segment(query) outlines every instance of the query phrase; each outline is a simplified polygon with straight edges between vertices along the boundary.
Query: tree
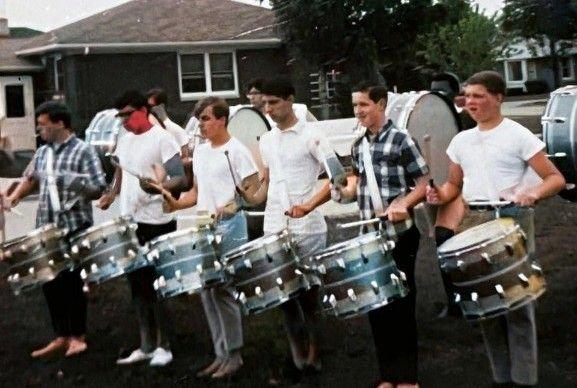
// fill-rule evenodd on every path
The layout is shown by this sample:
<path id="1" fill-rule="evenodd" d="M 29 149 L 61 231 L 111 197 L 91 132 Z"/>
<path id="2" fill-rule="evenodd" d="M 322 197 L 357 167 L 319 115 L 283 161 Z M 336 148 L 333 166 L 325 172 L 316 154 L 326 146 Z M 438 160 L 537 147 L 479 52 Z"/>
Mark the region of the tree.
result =
<path id="1" fill-rule="evenodd" d="M 500 44 L 500 35 L 496 20 L 496 16 L 488 17 L 480 13 L 477 6 L 473 9 L 469 8 L 457 23 L 437 26 L 434 31 L 420 36 L 419 40 L 422 48 L 418 53 L 435 71 L 450 71 L 458 75 L 461 79 L 465 79 L 476 72 L 494 68 Z"/>
<path id="2" fill-rule="evenodd" d="M 536 42 L 539 46 L 548 48 L 551 56 L 551 63 L 554 70 L 555 86 L 559 86 L 559 56 L 563 55 L 568 46 L 573 44 L 572 40 L 577 39 L 577 0 L 505 0 L 505 4 L 501 18 L 501 27 L 509 38 L 522 38 L 528 42 Z"/>

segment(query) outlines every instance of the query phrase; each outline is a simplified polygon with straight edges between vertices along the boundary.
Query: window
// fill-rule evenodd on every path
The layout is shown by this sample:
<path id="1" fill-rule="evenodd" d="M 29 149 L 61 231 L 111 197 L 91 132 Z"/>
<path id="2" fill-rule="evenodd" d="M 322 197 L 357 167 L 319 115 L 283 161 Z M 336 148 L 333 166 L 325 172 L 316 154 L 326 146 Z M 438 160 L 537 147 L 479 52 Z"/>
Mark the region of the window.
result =
<path id="1" fill-rule="evenodd" d="M 207 94 L 219 96 L 225 98 L 234 98 L 238 97 L 238 81 L 236 65 L 236 57 L 234 52 L 219 52 L 217 53 L 207 53 L 179 54 L 178 59 L 180 82 L 181 98 L 185 100 L 201 98 Z"/>
<path id="2" fill-rule="evenodd" d="M 559 66 L 560 74 L 562 79 L 573 79 L 574 77 L 573 61 L 572 57 L 568 57 L 570 58 L 560 58 L 559 61 Z"/>
<path id="3" fill-rule="evenodd" d="M 25 116 L 24 86 L 25 85 L 5 85 L 6 111 L 6 118 L 20 118 Z"/>
<path id="4" fill-rule="evenodd" d="M 508 81 L 523 81 L 522 61 L 509 61 L 511 62 L 507 62 L 508 76 Z"/>

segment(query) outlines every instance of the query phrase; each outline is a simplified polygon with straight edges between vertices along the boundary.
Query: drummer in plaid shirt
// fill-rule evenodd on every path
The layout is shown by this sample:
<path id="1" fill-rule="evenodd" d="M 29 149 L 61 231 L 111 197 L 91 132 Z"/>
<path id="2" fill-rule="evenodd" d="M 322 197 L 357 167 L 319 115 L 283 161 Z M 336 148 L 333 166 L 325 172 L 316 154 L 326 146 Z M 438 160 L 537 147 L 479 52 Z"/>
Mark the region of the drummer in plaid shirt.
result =
<path id="1" fill-rule="evenodd" d="M 407 387 L 417 387 L 417 333 L 415 313 L 416 294 L 415 275 L 415 261 L 420 239 L 420 235 L 410 216 L 410 210 L 424 198 L 427 178 L 429 170 L 415 142 L 407 132 L 398 130 L 385 115 L 388 93 L 386 87 L 365 83 L 358 86 L 352 97 L 355 115 L 368 131 L 353 144 L 352 152 L 354 173 L 348 180 L 348 185 L 344 188 L 334 188 L 332 194 L 333 199 L 338 200 L 357 198 L 362 219 L 369 219 L 379 216 L 386 216 L 388 220 L 383 226 L 384 230 L 388 237 L 397 240 L 393 255 L 398 268 L 406 274 L 409 292 L 406 297 L 368 313 L 374 339 L 380 372 L 380 388 Z M 371 184 L 372 171 L 365 169 L 365 163 L 370 160 L 374 170 L 375 184 Z M 383 202 L 376 206 L 373 202 Z"/>
<path id="2" fill-rule="evenodd" d="M 52 222 L 68 230 L 69 234 L 80 232 L 93 225 L 92 211 L 90 200 L 98 198 L 106 186 L 104 175 L 98 158 L 87 144 L 75 137 L 71 128 L 71 113 L 63 103 L 51 101 L 40 105 L 36 111 L 39 134 L 47 144 L 37 150 L 31 165 L 24 174 L 24 178 L 11 195 L 7 197 L 8 207 L 14 206 L 38 185 L 40 186 L 39 204 L 36 221 L 37 228 Z M 43 290 L 48 306 L 56 338 L 43 348 L 33 351 L 31 357 L 37 358 L 49 355 L 57 351 L 65 351 L 65 355 L 69 357 L 84 352 L 87 348 L 85 340 L 87 300 L 82 288 L 83 284 L 78 269 L 73 271 L 64 270 L 53 280 L 43 285 Z M 51 178 L 55 178 L 55 182 L 51 184 Z M 59 212 L 55 207 L 60 206 Z"/>

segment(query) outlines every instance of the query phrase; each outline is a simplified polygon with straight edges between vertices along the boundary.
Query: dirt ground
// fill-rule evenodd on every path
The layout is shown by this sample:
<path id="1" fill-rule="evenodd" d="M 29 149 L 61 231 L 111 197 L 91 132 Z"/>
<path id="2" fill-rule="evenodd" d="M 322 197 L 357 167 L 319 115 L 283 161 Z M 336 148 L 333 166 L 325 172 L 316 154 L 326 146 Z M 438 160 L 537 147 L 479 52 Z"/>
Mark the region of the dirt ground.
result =
<path id="1" fill-rule="evenodd" d="M 195 379 L 194 371 L 210 360 L 211 348 L 209 332 L 198 296 L 181 296 L 168 301 L 174 331 L 172 337 L 174 362 L 165 368 L 152 369 L 145 365 L 118 368 L 114 362 L 120 352 L 131 350 L 137 343 L 137 328 L 126 280 L 121 278 L 93 288 L 90 293 L 89 314 L 88 353 L 73 359 L 56 358 L 46 361 L 34 361 L 29 358 L 30 351 L 50 340 L 52 334 L 43 297 L 39 291 L 18 297 L 11 294 L 6 283 L 0 283 L 0 332 L 3 338 L 0 347 L 0 387 L 26 386 L 149 387 L 181 386 L 194 387 L 261 387 L 276 383 L 281 386 L 371 387 L 377 376 L 376 364 L 370 331 L 366 317 L 340 321 L 330 317 L 325 318 L 323 328 L 323 370 L 321 374 L 295 383 L 284 367 L 288 351 L 279 312 L 275 310 L 245 318 L 244 369 L 234 380 L 218 383 Z M 555 198 L 537 206 L 537 233 L 538 253 L 548 281 L 548 291 L 538 302 L 538 327 L 540 354 L 540 388 L 577 386 L 577 282 L 576 246 L 572 233 L 577 222 L 577 205 Z M 479 329 L 471 326 L 462 319 L 435 319 L 443 298 L 442 285 L 435 260 L 432 241 L 423 239 L 417 266 L 420 377 L 421 387 L 490 387 L 491 379 Z M 329 235 L 332 243 L 347 238 L 335 229 L 335 224 L 343 219 L 331 219 Z"/>

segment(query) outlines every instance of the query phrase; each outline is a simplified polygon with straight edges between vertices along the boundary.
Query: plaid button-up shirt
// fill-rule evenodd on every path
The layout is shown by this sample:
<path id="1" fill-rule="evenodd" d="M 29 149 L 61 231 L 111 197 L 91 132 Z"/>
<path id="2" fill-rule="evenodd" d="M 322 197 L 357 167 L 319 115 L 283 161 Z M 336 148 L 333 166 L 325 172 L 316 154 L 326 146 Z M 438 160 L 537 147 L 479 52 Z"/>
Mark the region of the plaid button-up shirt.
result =
<path id="1" fill-rule="evenodd" d="M 74 232 L 92 225 L 93 221 L 91 202 L 83 197 L 79 197 L 74 191 L 69 190 L 68 186 L 77 174 L 85 174 L 88 184 L 102 188 L 106 186 L 105 176 L 102 170 L 101 164 L 96 154 L 89 145 L 72 135 L 67 141 L 59 145 L 46 144 L 38 149 L 32 162 L 32 168 L 26 175 L 38 181 L 40 186 L 39 203 L 36 220 L 36 226 L 39 227 L 48 223 L 56 223 L 60 227 L 67 228 L 69 232 Z M 62 210 L 57 216 L 52 208 L 49 193 L 47 170 L 47 155 L 49 146 L 54 150 L 54 163 L 53 170 L 56 176 L 58 195 Z M 63 210 L 67 205 L 71 205 L 76 198 L 78 199 L 69 210 Z"/>
<path id="2" fill-rule="evenodd" d="M 364 134 L 369 142 L 369 147 L 371 154 L 373 166 L 382 201 L 385 207 L 399 196 L 406 194 L 410 191 L 410 187 L 414 187 L 418 178 L 428 174 L 429 169 L 416 143 L 407 132 L 396 129 L 390 119 L 373 139 L 368 130 Z M 366 171 L 363 164 L 362 145 L 362 136 L 353 145 L 351 154 L 354 173 L 361 178 L 357 187 L 357 197 L 361 219 L 369 219 L 375 217 L 374 207 L 372 203 L 368 185 Z M 409 229 L 412 225 L 412 220 L 408 219 L 404 221 L 393 224 L 386 222 L 386 233 L 391 238 L 395 238 L 401 233 Z"/>

